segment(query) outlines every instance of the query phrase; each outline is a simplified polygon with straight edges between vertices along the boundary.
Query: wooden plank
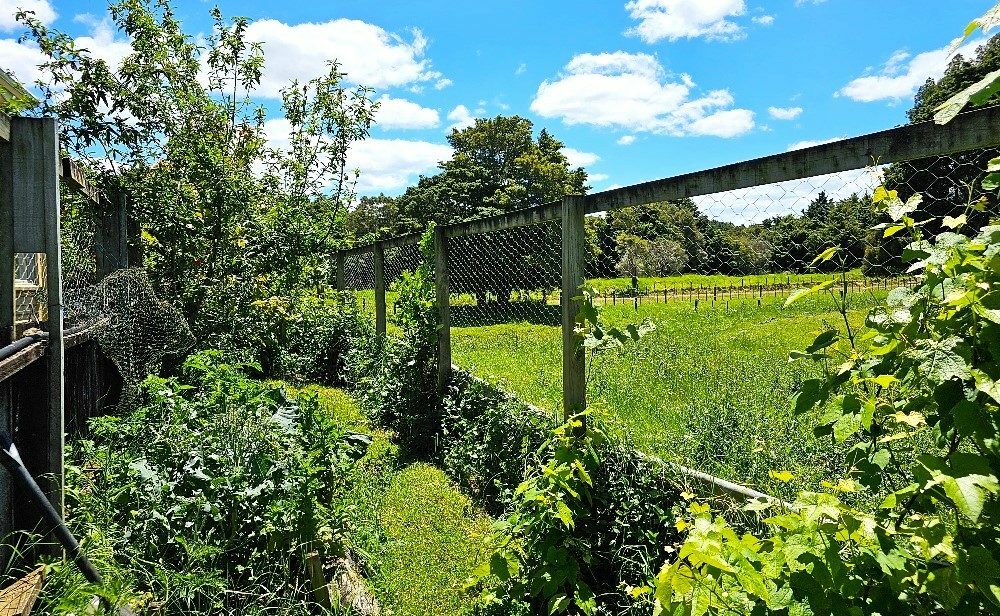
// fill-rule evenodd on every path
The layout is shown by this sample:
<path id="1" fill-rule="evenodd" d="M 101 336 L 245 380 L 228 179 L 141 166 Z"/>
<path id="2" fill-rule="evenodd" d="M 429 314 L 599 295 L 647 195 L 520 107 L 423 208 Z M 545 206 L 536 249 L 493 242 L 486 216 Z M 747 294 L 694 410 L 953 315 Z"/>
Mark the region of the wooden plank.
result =
<path id="1" fill-rule="evenodd" d="M 43 340 L 29 346 L 8 358 L 0 361 L 0 382 L 5 381 L 30 365 L 40 358 L 44 357 L 46 344 Z"/>
<path id="2" fill-rule="evenodd" d="M 448 237 L 459 237 L 524 226 L 549 221 L 558 220 L 562 214 L 562 203 L 557 201 L 540 205 L 513 211 L 497 215 L 444 226 Z"/>
<path id="3" fill-rule="evenodd" d="M 386 311 L 385 280 L 384 263 L 385 259 L 384 252 L 384 248 L 382 242 L 376 242 L 373 247 L 374 279 L 374 291 L 376 310 L 376 333 L 384 335 L 386 332 Z"/>
<path id="4" fill-rule="evenodd" d="M 10 138 L 10 121 L 9 117 L 5 114 L 0 113 L 0 142 L 9 142 Z"/>
<path id="5" fill-rule="evenodd" d="M 19 415 L 27 421 L 32 421 L 38 440 L 30 445 L 39 452 L 29 470 L 43 479 L 43 487 L 56 510 L 63 514 L 64 390 L 63 315 L 61 273 L 59 170 L 60 164 L 56 119 L 15 117 L 11 121 L 11 145 L 13 152 L 13 196 L 15 200 L 15 250 L 22 252 L 46 252 L 46 291 L 48 314 L 47 382 L 39 382 L 39 390 L 46 393 L 44 407 L 28 409 Z M 33 225 L 41 224 L 40 237 L 31 237 L 28 243 L 18 246 L 17 242 L 21 236 L 22 223 Z M 22 417 L 36 413 L 34 418 Z M 19 209 L 23 217 L 17 218 Z"/>
<path id="6" fill-rule="evenodd" d="M 442 226 L 436 226 L 434 232 L 435 272 L 436 302 L 438 307 L 439 326 L 438 333 L 438 390 L 440 395 L 444 396 L 451 376 L 451 352 L 450 303 L 448 249 L 448 238 Z"/>
<path id="7" fill-rule="evenodd" d="M 422 233 L 412 233 L 382 240 L 380 242 L 385 250 L 419 243 Z M 367 253 L 373 250 L 374 242 L 354 246 L 342 251 L 347 256 Z"/>
<path id="8" fill-rule="evenodd" d="M 72 190 L 85 197 L 96 204 L 100 198 L 100 191 L 90 182 L 82 168 L 69 157 L 62 157 L 60 167 L 59 174 L 64 184 Z"/>
<path id="9" fill-rule="evenodd" d="M 606 191 L 588 196 L 587 213 L 595 213 L 618 208 L 710 194 L 839 172 L 861 169 L 877 164 L 886 164 L 989 147 L 1000 146 L 1000 105 L 968 112 L 958 115 L 949 125 L 941 126 L 931 122 L 910 125 L 803 149 Z"/>
<path id="10" fill-rule="evenodd" d="M 13 198 L 12 150 L 9 143 L 10 125 L 8 118 L 0 113 L 0 348 L 13 341 L 16 316 L 15 312 L 14 269 Z M 13 505 L 10 474 L 5 472 L 0 474 L 0 537 L 9 537 L 13 529 Z M 0 429 L 13 433 L 13 412 L 11 383 L 7 382 L 4 365 L 0 364 Z M 0 547 L 0 562 L 9 562 L 13 555 L 11 546 Z M 10 542 L 0 541 L 5 544 Z"/>
<path id="11" fill-rule="evenodd" d="M 31 612 L 43 586 L 44 578 L 44 567 L 40 567 L 0 591 L 0 615 L 7 616 L 28 616 Z"/>
<path id="12" fill-rule="evenodd" d="M 576 320 L 582 302 L 578 298 L 585 280 L 586 249 L 584 224 L 586 201 L 583 196 L 565 196 L 562 201 L 562 286 L 561 293 L 562 315 L 563 377 L 563 412 L 564 420 L 586 409 L 586 386 L 585 357 L 580 339 L 575 333 Z"/>

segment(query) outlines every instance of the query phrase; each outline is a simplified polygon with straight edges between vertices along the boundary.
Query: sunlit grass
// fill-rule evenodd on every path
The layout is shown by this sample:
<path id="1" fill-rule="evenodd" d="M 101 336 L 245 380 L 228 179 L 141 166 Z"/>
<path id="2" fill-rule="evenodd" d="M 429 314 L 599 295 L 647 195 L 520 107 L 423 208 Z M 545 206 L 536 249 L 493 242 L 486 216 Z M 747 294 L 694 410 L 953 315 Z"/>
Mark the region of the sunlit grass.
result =
<path id="1" fill-rule="evenodd" d="M 638 345 L 600 355 L 589 370 L 588 397 L 590 408 L 644 451 L 764 489 L 782 492 L 819 483 L 820 478 L 838 473 L 837 456 L 828 441 L 814 439 L 808 419 L 792 417 L 790 401 L 801 381 L 816 371 L 815 366 L 788 361 L 789 350 L 804 348 L 820 328 L 843 325 L 830 297 L 815 298 L 785 309 L 781 298 L 735 300 L 730 306 L 703 304 L 696 312 L 691 302 L 643 303 L 636 311 L 632 303 L 604 307 L 605 321 L 618 325 L 650 319 L 658 328 Z M 561 405 L 561 336 L 559 327 L 522 323 L 453 329 L 452 338 L 454 362 L 530 403 L 559 413 Z M 860 326 L 874 301 L 871 295 L 857 294 L 850 296 L 852 326 Z M 790 469 L 798 478 L 791 486 L 776 485 L 767 474 L 772 469 Z"/>

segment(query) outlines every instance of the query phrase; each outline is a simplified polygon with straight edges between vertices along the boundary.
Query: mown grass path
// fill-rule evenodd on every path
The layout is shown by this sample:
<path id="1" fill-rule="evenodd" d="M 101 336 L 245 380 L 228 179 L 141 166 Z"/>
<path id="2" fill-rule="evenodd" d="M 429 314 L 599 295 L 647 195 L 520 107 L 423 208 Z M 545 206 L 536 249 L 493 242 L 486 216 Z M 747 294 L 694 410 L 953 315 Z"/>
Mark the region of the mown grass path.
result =
<path id="1" fill-rule="evenodd" d="M 462 586 L 474 568 L 490 553 L 492 519 L 473 505 L 467 496 L 461 493 L 441 470 L 425 463 L 404 461 L 390 434 L 372 428 L 353 399 L 342 390 L 309 385 L 305 390 L 317 392 L 323 406 L 339 420 L 357 431 L 373 435 L 373 442 L 366 456 L 359 462 L 350 479 L 351 489 L 342 504 L 352 522 L 351 544 L 380 603 L 397 616 L 449 616 L 467 613 L 472 604 L 472 597 L 464 592 Z"/>

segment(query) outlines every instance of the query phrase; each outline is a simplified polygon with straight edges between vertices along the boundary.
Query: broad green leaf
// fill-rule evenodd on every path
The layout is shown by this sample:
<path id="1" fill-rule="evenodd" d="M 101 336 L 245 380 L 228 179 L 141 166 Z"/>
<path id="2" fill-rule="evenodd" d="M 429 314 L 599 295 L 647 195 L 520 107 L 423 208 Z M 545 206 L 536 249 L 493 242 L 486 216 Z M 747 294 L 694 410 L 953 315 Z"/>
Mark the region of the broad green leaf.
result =
<path id="1" fill-rule="evenodd" d="M 949 228 L 954 229 L 958 228 L 962 226 L 966 223 L 966 214 L 961 215 L 956 217 L 945 216 L 942 223 L 945 227 Z"/>
<path id="2" fill-rule="evenodd" d="M 791 305 L 804 297 L 821 292 L 833 286 L 837 281 L 830 279 L 817 284 L 812 287 L 808 288 L 799 289 L 790 294 L 783 307 L 787 307 Z"/>
<path id="3" fill-rule="evenodd" d="M 782 482 L 783 483 L 788 483 L 794 478 L 794 474 L 789 471 L 785 470 L 779 471 L 770 470 L 768 475 L 772 478 Z"/>
<path id="4" fill-rule="evenodd" d="M 1000 173 L 992 172 L 985 177 L 982 182 L 982 187 L 986 190 L 997 190 L 1000 186 Z"/>
<path id="5" fill-rule="evenodd" d="M 896 224 L 889 226 L 884 230 L 883 234 L 883 238 L 888 238 L 905 229 L 907 229 L 905 225 Z"/>
<path id="6" fill-rule="evenodd" d="M 955 94 L 935 109 L 936 113 L 933 119 L 939 124 L 945 124 L 949 122 L 969 104 L 978 104 L 988 99 L 995 93 L 1000 90 L 1000 69 L 990 73 L 974 84 Z"/>
<path id="7" fill-rule="evenodd" d="M 810 265 L 814 266 L 818 263 L 825 262 L 829 260 L 839 252 L 840 248 L 838 247 L 830 247 L 825 250 L 816 257 L 813 260 Z"/>

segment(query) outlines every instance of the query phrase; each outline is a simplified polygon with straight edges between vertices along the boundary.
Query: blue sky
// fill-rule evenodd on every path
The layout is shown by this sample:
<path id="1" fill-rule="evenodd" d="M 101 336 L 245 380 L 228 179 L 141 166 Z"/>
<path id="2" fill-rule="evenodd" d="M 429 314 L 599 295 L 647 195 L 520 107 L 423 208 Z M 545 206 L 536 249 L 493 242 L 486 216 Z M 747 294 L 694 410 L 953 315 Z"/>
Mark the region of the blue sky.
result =
<path id="1" fill-rule="evenodd" d="M 351 79 L 376 87 L 384 107 L 370 140 L 353 151 L 351 160 L 362 169 L 361 191 L 397 194 L 448 155 L 445 135 L 450 126 L 468 123 L 471 118 L 517 113 L 548 129 L 568 145 L 571 160 L 588 168 L 595 191 L 783 151 L 799 145 L 880 130 L 904 123 L 915 89 L 929 76 L 939 76 L 947 60 L 945 48 L 966 24 L 994 4 L 991 0 L 677 0 L 441 2 L 339 0 L 332 2 L 221 2 L 224 14 L 252 17 L 251 36 L 263 42 L 268 63 L 260 99 L 271 110 L 269 132 L 279 142 L 282 125 L 276 90 L 291 77 L 308 78 L 322 71 L 325 58 L 340 58 Z M 54 26 L 82 39 L 80 43 L 114 62 L 127 48 L 121 35 L 109 29 L 103 3 L 72 0 L 0 0 L 0 65 L 29 82 L 38 52 L 17 41 L 20 32 L 12 17 L 16 6 L 31 8 Z M 177 0 L 177 12 L 191 34 L 210 31 L 209 2 Z"/>

